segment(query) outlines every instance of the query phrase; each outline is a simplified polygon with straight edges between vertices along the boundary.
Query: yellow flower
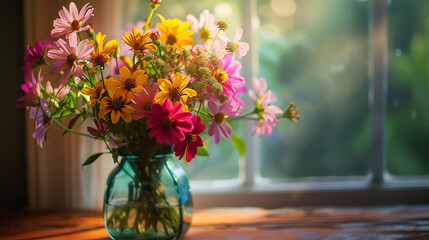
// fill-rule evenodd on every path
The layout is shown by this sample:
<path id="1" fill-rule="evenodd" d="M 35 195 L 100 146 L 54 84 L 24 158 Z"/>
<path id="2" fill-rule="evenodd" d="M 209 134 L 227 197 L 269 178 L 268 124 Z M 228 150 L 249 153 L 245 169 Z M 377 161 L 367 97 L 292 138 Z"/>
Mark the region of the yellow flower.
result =
<path id="1" fill-rule="evenodd" d="M 150 36 L 150 32 L 146 32 L 143 36 L 141 33 L 138 29 L 134 28 L 132 30 L 132 34 L 128 32 L 126 32 L 122 39 L 125 43 L 131 47 L 134 53 L 134 55 L 138 55 L 142 54 L 145 49 L 150 49 L 156 51 L 157 49 L 156 45 L 153 43 L 147 43 L 147 39 L 148 40 Z"/>
<path id="2" fill-rule="evenodd" d="M 83 108 L 88 104 L 92 103 L 91 104 L 88 109 L 87 112 L 88 113 L 95 104 L 96 102 L 100 102 L 100 100 L 102 96 L 105 91 L 104 87 L 102 82 L 96 82 L 93 88 L 87 87 L 83 88 L 81 91 L 83 94 L 91 96 L 90 97 L 90 101 L 81 108 Z"/>
<path id="3" fill-rule="evenodd" d="M 193 97 L 197 95 L 197 93 L 194 89 L 186 88 L 189 82 L 190 78 L 188 75 L 184 80 L 181 73 L 176 73 L 173 80 L 173 84 L 170 80 L 160 78 L 157 82 L 159 86 L 160 90 L 155 97 L 155 102 L 162 104 L 165 98 L 169 98 L 174 103 L 181 102 L 183 105 L 183 110 L 185 111 L 189 110 L 186 104 L 188 97 Z"/>
<path id="4" fill-rule="evenodd" d="M 112 81 L 118 88 L 115 90 L 121 95 L 125 95 L 126 93 L 136 91 L 141 92 L 143 89 L 142 83 L 143 84 L 148 80 L 148 76 L 144 74 L 145 70 L 138 70 L 134 72 L 131 74 L 130 70 L 125 66 L 124 66 L 119 69 L 119 74 L 120 72 L 121 79 L 115 79 Z"/>
<path id="5" fill-rule="evenodd" d="M 108 90 L 108 96 L 104 97 L 101 101 L 100 110 L 98 114 L 99 119 L 103 118 L 107 113 L 111 112 L 110 118 L 112 123 L 116 124 L 119 120 L 121 118 L 128 123 L 132 121 L 131 113 L 133 113 L 136 111 L 132 107 L 128 105 L 131 100 L 131 92 L 124 95 L 119 94 L 115 85 L 112 84 L 107 86 Z"/>
<path id="6" fill-rule="evenodd" d="M 106 40 L 106 35 L 103 35 L 99 32 L 96 37 L 96 42 L 94 50 L 91 54 L 91 59 L 89 60 L 93 63 L 93 67 L 92 71 L 98 66 L 104 67 L 104 65 L 109 63 L 110 57 L 111 54 L 115 52 L 118 47 L 119 43 L 117 40 L 112 40 L 108 42 L 107 42 L 106 46 L 103 47 L 104 43 Z"/>
<path id="7" fill-rule="evenodd" d="M 176 18 L 172 19 L 166 19 L 158 13 L 157 16 L 161 19 L 161 23 L 158 23 L 157 25 L 161 32 L 160 40 L 167 43 L 167 45 L 174 45 L 178 47 L 178 48 L 182 48 L 186 46 L 189 46 L 193 44 L 193 37 L 189 37 L 195 33 L 187 28 L 191 27 L 191 23 L 187 22 L 181 23 L 179 19 Z"/>

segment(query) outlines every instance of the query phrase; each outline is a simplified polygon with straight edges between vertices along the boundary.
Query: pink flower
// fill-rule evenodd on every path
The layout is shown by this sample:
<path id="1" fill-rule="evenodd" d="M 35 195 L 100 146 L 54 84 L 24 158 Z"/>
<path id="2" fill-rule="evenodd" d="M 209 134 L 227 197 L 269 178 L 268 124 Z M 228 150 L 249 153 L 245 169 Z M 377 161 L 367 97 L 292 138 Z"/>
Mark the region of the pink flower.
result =
<path id="1" fill-rule="evenodd" d="M 79 13 L 76 5 L 74 2 L 70 2 L 68 11 L 63 5 L 63 9 L 59 11 L 60 18 L 55 19 L 53 23 L 55 28 L 51 31 L 52 37 L 59 37 L 65 34 L 67 38 L 72 35 L 76 36 L 76 32 L 87 31 L 90 27 L 89 25 L 82 27 L 88 19 L 92 16 L 93 8 L 89 3 L 85 4 Z"/>
<path id="2" fill-rule="evenodd" d="M 134 92 L 134 93 L 132 97 L 132 102 L 134 103 L 129 104 L 135 111 L 132 116 L 134 120 L 136 120 L 141 119 L 145 117 L 147 112 L 151 110 L 151 107 L 155 96 L 158 91 L 158 85 L 154 84 L 146 86 L 141 92 Z"/>
<path id="3" fill-rule="evenodd" d="M 62 87 L 62 86 L 55 88 L 54 89 L 49 81 L 46 82 L 45 91 L 54 96 L 60 101 L 69 93 L 70 89 L 70 87 L 68 86 Z"/>
<path id="4" fill-rule="evenodd" d="M 78 77 L 82 77 L 83 73 L 82 69 L 78 61 L 84 60 L 88 60 L 92 58 L 90 54 L 93 50 L 93 44 L 88 44 L 89 40 L 84 40 L 77 44 L 77 40 L 75 35 L 70 35 L 69 43 L 62 39 L 57 40 L 58 49 L 53 49 L 49 50 L 47 56 L 54 60 L 50 65 L 51 73 L 58 73 L 63 70 L 63 75 L 61 79 L 61 85 L 65 85 L 67 82 L 71 74 L 73 74 Z"/>
<path id="5" fill-rule="evenodd" d="M 276 119 L 275 119 L 272 121 L 266 121 L 262 119 L 258 120 L 254 123 L 253 131 L 253 134 L 260 134 L 260 136 L 262 136 L 266 134 L 270 135 L 272 133 L 273 127 L 277 125 L 280 122 Z"/>
<path id="6" fill-rule="evenodd" d="M 35 120 L 35 130 L 32 135 L 33 138 L 36 139 L 37 144 L 42 148 L 43 148 L 43 141 L 50 126 L 52 121 L 51 120 L 49 112 L 46 107 L 46 105 L 47 105 L 45 100 L 41 98 L 40 101 L 40 105 L 37 107 L 31 107 L 29 117 L 30 115 L 30 118 Z"/>
<path id="7" fill-rule="evenodd" d="M 272 134 L 272 128 L 280 122 L 276 119 L 276 114 L 280 114 L 284 112 L 278 107 L 272 104 L 276 101 L 276 97 L 274 93 L 270 90 L 267 91 L 267 83 L 265 79 L 263 78 L 256 79 L 256 78 L 252 80 L 252 84 L 255 90 L 249 90 L 249 97 L 255 101 L 255 109 L 257 110 L 257 114 L 260 119 L 256 122 L 255 122 L 254 126 L 253 133 L 258 133 L 262 136 L 266 134 Z"/>
<path id="8" fill-rule="evenodd" d="M 106 123 L 100 120 L 94 119 L 94 123 L 96 127 L 96 129 L 92 127 L 87 127 L 87 131 L 93 136 L 97 138 L 101 138 L 101 139 L 105 136 L 108 131 Z"/>
<path id="9" fill-rule="evenodd" d="M 45 56 L 47 50 L 52 48 L 56 46 L 52 42 L 50 35 L 48 35 L 43 43 L 40 40 L 35 43 L 35 47 L 33 48 L 29 45 L 27 45 L 27 47 L 28 53 L 23 57 L 26 62 L 24 66 L 20 70 L 24 72 L 24 78 L 27 79 L 30 71 L 37 66 L 42 64 L 46 62 Z"/>
<path id="10" fill-rule="evenodd" d="M 249 50 L 249 44 L 245 42 L 240 42 L 238 41 L 242 38 L 243 30 L 242 28 L 237 28 L 233 39 L 233 42 L 236 46 L 237 47 L 235 52 L 239 58 L 246 55 L 248 50 Z"/>
<path id="11" fill-rule="evenodd" d="M 22 107 L 26 107 L 28 111 L 30 106 L 35 106 L 39 104 L 39 98 L 41 95 L 40 90 L 40 86 L 41 82 L 43 79 L 41 75 L 41 69 L 39 69 L 39 71 L 37 79 L 36 79 L 33 70 L 31 73 L 31 81 L 27 80 L 29 79 L 24 79 L 24 83 L 21 85 L 21 89 L 25 92 L 25 95 L 18 98 L 17 101 L 19 102 L 15 107 L 17 108 Z"/>
<path id="12" fill-rule="evenodd" d="M 170 99 L 166 98 L 161 106 L 159 103 L 153 102 L 151 111 L 146 113 L 148 120 L 146 123 L 148 127 L 152 128 L 149 133 L 149 137 L 155 137 L 159 144 L 166 142 L 170 145 L 172 145 L 176 142 L 185 140 L 185 132 L 191 132 L 193 128 L 192 119 L 192 114 L 187 111 L 182 111 L 182 103 L 179 102 L 173 105 Z"/>
<path id="13" fill-rule="evenodd" d="M 185 140 L 176 142 L 174 147 L 175 155 L 181 157 L 178 159 L 182 159 L 186 152 L 186 156 L 185 158 L 187 162 L 189 162 L 194 158 L 197 153 L 198 146 L 199 147 L 200 147 L 204 145 L 202 140 L 200 136 L 197 135 L 201 133 L 205 130 L 205 126 L 201 121 L 201 117 L 197 115 L 193 115 L 192 118 L 192 122 L 194 127 L 192 131 L 190 132 L 185 133 Z"/>
<path id="14" fill-rule="evenodd" d="M 191 23 L 191 30 L 197 34 L 198 34 L 198 40 L 201 40 L 203 42 L 202 47 L 206 51 L 209 49 L 218 31 L 216 24 L 216 20 L 214 15 L 208 10 L 204 10 L 200 15 L 198 20 L 195 16 L 191 15 L 192 14 L 187 15 L 187 21 Z M 219 48 L 219 47 L 226 42 L 222 39 L 226 37 L 224 31 L 219 31 L 218 37 L 215 41 L 214 45 L 215 49 Z"/>
<path id="15" fill-rule="evenodd" d="M 233 105 L 237 105 L 240 107 L 244 107 L 245 105 L 243 101 L 238 98 L 238 94 L 246 92 L 247 88 L 245 84 L 245 81 L 243 77 L 239 76 L 239 71 L 241 68 L 241 64 L 233 59 L 233 53 L 226 53 L 220 60 L 220 68 L 214 69 L 212 74 L 216 79 L 222 85 L 223 89 L 221 94 L 233 100 Z M 215 96 L 211 96 L 208 100 L 215 100 Z"/>
<path id="16" fill-rule="evenodd" d="M 230 98 L 227 100 L 218 107 L 214 101 L 208 102 L 208 107 L 211 113 L 214 117 L 210 120 L 211 124 L 208 131 L 209 136 L 213 136 L 213 139 L 216 144 L 218 144 L 220 140 L 220 133 L 228 142 L 230 139 L 229 135 L 230 135 L 232 131 L 232 127 L 225 121 L 226 117 L 230 117 L 239 114 L 237 111 L 232 110 L 232 99 Z"/>

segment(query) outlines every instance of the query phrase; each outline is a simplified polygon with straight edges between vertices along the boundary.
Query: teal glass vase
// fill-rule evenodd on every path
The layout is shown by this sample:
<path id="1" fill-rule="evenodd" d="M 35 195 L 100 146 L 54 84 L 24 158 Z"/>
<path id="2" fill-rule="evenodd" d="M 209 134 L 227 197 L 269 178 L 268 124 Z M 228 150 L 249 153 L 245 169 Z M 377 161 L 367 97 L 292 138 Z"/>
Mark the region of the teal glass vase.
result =
<path id="1" fill-rule="evenodd" d="M 112 172 L 108 178 L 104 201 L 104 221 L 106 230 L 112 239 L 181 239 L 190 227 L 192 215 L 192 198 L 187 177 L 183 169 L 172 156 L 172 147 L 167 145 L 160 145 L 153 154 L 146 154 L 150 149 L 145 148 L 140 144 L 131 144 L 119 149 L 121 160 L 119 164 Z"/>

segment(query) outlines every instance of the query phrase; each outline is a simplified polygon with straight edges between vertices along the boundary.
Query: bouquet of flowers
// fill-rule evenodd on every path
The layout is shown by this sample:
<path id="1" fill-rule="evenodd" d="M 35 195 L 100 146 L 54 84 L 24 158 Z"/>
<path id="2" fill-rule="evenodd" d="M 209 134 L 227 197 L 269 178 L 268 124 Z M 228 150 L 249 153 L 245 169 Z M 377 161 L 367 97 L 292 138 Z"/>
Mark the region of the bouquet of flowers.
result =
<path id="1" fill-rule="evenodd" d="M 19 98 L 17 106 L 26 107 L 35 123 L 35 129 L 33 136 L 41 148 L 46 138 L 47 132 L 52 126 L 104 142 L 108 151 L 117 162 L 118 148 L 125 144 L 139 142 L 147 153 L 146 158 L 150 159 L 158 147 L 165 143 L 174 147 L 174 155 L 189 162 L 205 147 L 201 136 L 208 134 L 217 145 L 222 137 L 229 142 L 232 129 L 230 122 L 240 119 L 254 121 L 253 133 L 261 135 L 270 134 L 281 118 L 296 121 L 299 117 L 296 108 L 292 102 L 284 111 L 275 105 L 276 98 L 273 92 L 267 89 L 267 82 L 262 78 L 252 80 L 253 89 L 247 90 L 245 79 L 240 75 L 241 64 L 234 59 L 244 57 L 249 49 L 249 44 L 240 41 L 243 29 L 238 28 L 232 41 L 225 35 L 229 25 L 223 20 L 216 20 L 213 14 L 206 10 L 197 18 L 191 15 L 187 15 L 187 22 L 176 19 L 167 19 L 157 13 L 160 22 L 151 28 L 151 19 L 162 0 L 152 0 L 150 4 L 151 11 L 146 21 L 139 26 L 132 26 L 122 37 L 123 47 L 119 48 L 120 41 L 112 39 L 108 41 L 106 35 L 95 31 L 94 26 L 87 21 L 93 16 L 94 9 L 88 2 L 79 11 L 75 3 L 71 2 L 68 9 L 64 7 L 59 12 L 59 18 L 54 19 L 52 32 L 43 42 L 37 41 L 34 47 L 28 46 L 28 53 L 24 57 L 26 64 L 22 69 L 24 73 L 24 83 L 20 86 L 26 94 Z M 247 92 L 252 101 L 253 109 L 245 113 L 240 112 L 246 106 L 239 96 Z M 75 124 L 93 118 L 94 127 L 88 127 L 86 132 L 75 130 Z M 42 75 L 48 71 L 52 75 L 57 76 L 58 82 L 43 81 Z M 93 162 L 103 153 L 98 153 L 89 157 L 84 166 Z M 61 118 L 71 117 L 68 124 L 63 124 Z"/>

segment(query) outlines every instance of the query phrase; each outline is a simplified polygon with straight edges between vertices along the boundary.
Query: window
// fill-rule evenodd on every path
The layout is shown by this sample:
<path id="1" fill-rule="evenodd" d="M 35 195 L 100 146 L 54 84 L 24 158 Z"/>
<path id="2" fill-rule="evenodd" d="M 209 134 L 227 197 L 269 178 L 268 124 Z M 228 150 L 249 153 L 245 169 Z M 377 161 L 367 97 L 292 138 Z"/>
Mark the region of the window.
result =
<path id="1" fill-rule="evenodd" d="M 426 145 L 429 141 L 429 102 L 427 96 L 429 85 L 429 73 L 426 66 L 429 54 L 428 15 L 424 10 L 429 4 L 422 0 L 403 1 L 397 0 L 328 0 L 324 1 L 304 0 L 269 0 L 181 1 L 171 0 L 159 9 L 160 14 L 185 20 L 188 13 L 198 16 L 203 9 L 208 9 L 231 24 L 230 37 L 236 27 L 242 26 L 245 32 L 244 39 L 251 44 L 251 51 L 241 61 L 243 65 L 242 72 L 249 85 L 252 77 L 265 77 L 278 99 L 278 106 L 286 107 L 291 99 L 296 102 L 302 117 L 297 124 L 282 121 L 271 136 L 250 137 L 251 124 L 243 123 L 235 133 L 246 139 L 247 148 L 246 157 L 241 160 L 231 144 L 223 142 L 220 147 L 209 148 L 211 157 L 200 157 L 185 167 L 197 196 L 214 204 L 213 197 L 251 197 L 256 205 L 261 205 L 263 192 L 281 199 L 291 193 L 302 192 L 300 199 L 310 195 L 321 200 L 325 190 L 333 191 L 339 198 L 325 203 L 358 203 L 354 200 L 348 201 L 356 190 L 364 194 L 372 194 L 368 201 L 374 203 L 376 198 L 386 199 L 399 193 L 395 189 L 414 191 L 423 199 L 429 198 L 420 190 L 428 187 L 423 176 L 429 174 L 429 149 Z M 139 4 L 139 13 L 145 13 L 146 3 Z M 397 176 L 413 176 L 411 182 Z M 378 191 L 371 190 L 376 186 L 380 187 Z M 314 204 L 316 200 L 303 202 Z"/>

